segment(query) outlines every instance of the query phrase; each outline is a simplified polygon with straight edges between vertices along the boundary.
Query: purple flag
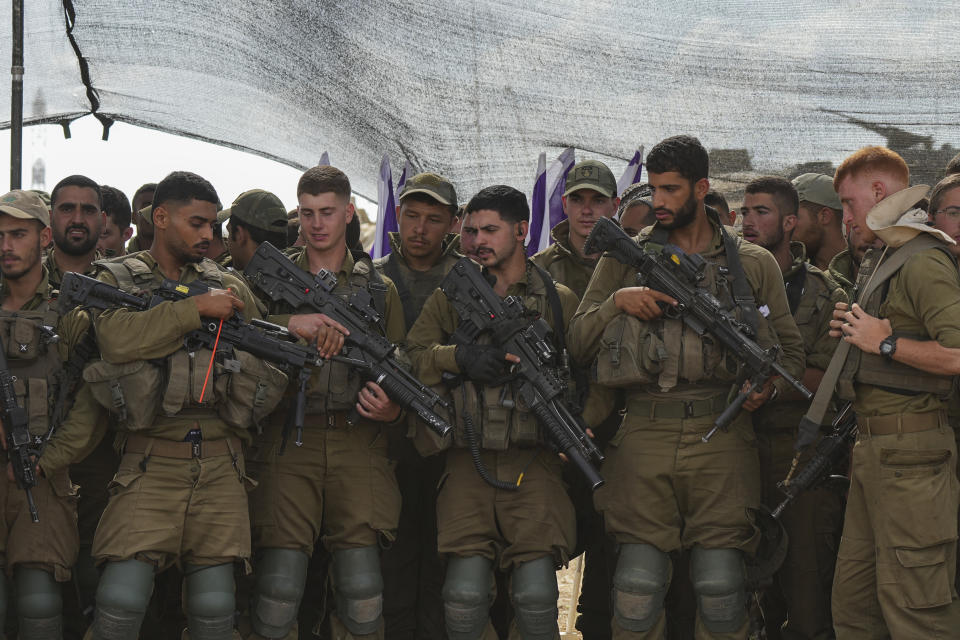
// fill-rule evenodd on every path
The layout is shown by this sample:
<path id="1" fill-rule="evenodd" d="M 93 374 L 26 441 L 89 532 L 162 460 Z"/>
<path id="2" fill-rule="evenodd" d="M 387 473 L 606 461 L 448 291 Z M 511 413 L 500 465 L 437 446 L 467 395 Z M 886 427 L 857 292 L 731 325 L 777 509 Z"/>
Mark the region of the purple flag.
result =
<path id="1" fill-rule="evenodd" d="M 410 164 L 409 160 L 406 160 L 401 175 L 396 183 L 395 196 L 395 203 L 399 204 L 400 199 L 399 195 L 402 191 L 405 185 L 406 180 L 414 174 L 412 165 Z"/>
<path id="2" fill-rule="evenodd" d="M 381 163 L 378 184 L 378 211 L 374 242 L 370 254 L 373 259 L 389 254 L 391 250 L 389 239 L 389 232 L 398 230 L 395 208 L 395 200 L 389 154 L 384 154 Z"/>
<path id="3" fill-rule="evenodd" d="M 566 176 L 575 163 L 575 153 L 573 148 L 567 148 L 550 164 L 549 168 L 545 168 L 545 154 L 541 154 L 538 164 L 538 170 L 532 199 L 531 216 L 531 223 L 528 235 L 527 255 L 530 256 L 552 244 L 550 230 L 566 218 L 562 204 L 562 195 L 565 189 Z"/>
<path id="4" fill-rule="evenodd" d="M 330 164 L 329 155 L 327 151 L 324 151 L 321 156 L 320 158 L 319 165 L 322 166 L 329 166 Z"/>
<path id="5" fill-rule="evenodd" d="M 641 175 L 643 167 L 644 147 L 640 146 L 629 162 L 623 174 L 617 183 L 618 195 L 622 195 L 626 188 L 631 185 L 641 181 Z"/>

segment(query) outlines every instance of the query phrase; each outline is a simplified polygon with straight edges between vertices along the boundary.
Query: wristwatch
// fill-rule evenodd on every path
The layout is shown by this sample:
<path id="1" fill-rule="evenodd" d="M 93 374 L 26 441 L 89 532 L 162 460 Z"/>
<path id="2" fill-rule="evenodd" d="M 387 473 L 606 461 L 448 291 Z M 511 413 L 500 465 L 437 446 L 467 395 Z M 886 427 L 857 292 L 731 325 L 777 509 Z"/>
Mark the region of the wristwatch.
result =
<path id="1" fill-rule="evenodd" d="M 897 337 L 892 334 L 880 342 L 879 349 L 880 354 L 886 361 L 891 362 L 896 351 L 897 345 Z"/>

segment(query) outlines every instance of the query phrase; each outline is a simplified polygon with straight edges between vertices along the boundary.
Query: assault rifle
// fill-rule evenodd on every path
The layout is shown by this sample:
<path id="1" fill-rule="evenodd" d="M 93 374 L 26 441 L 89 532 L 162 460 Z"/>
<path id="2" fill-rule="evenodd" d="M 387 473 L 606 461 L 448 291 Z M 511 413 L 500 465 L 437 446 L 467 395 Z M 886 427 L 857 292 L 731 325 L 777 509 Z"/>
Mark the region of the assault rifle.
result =
<path id="1" fill-rule="evenodd" d="M 6 356 L 5 346 L 0 340 L 0 404 L 0 418 L 6 432 L 7 451 L 17 486 L 24 490 L 32 522 L 39 522 L 38 512 L 32 494 L 32 488 L 37 486 L 36 463 L 35 459 L 39 456 L 40 451 L 33 437 L 29 431 L 29 421 L 25 409 L 18 404 L 13 377 L 10 372 Z M 35 398 L 36 402 L 47 402 L 46 398 Z"/>
<path id="2" fill-rule="evenodd" d="M 279 250 L 268 242 L 262 242 L 245 269 L 245 274 L 252 284 L 274 301 L 282 301 L 300 312 L 304 309 L 327 315 L 350 331 L 345 340 L 343 361 L 359 370 L 366 378 L 375 382 L 396 402 L 419 416 L 441 437 L 446 435 L 453 427 L 434 410 L 438 406 L 448 410 L 450 405 L 431 389 L 405 370 L 395 355 L 397 346 L 378 333 L 376 328 L 381 319 L 369 292 L 365 289 L 354 291 L 346 301 L 334 292 L 337 282 L 336 275 L 326 270 L 321 270 L 315 277 L 301 269 Z"/>
<path id="3" fill-rule="evenodd" d="M 707 262 L 698 254 L 688 254 L 673 245 L 666 245 L 659 254 L 646 252 L 614 222 L 606 218 L 599 218 L 585 242 L 584 251 L 587 255 L 604 252 L 619 261 L 636 269 L 638 283 L 671 296 L 679 303 L 675 306 L 661 304 L 665 317 L 679 318 L 704 339 L 713 339 L 740 361 L 751 384 L 747 391 L 740 391 L 733 401 L 714 422 L 714 426 L 702 439 L 705 443 L 720 429 L 725 429 L 736 416 L 751 393 L 760 391 L 769 378 L 780 375 L 809 401 L 813 394 L 785 370 L 776 360 L 781 348 L 776 344 L 766 351 L 754 341 L 754 330 L 748 325 L 739 321 L 708 291 L 700 285 Z"/>
<path id="4" fill-rule="evenodd" d="M 552 341 L 552 329 L 542 317 L 532 317 L 519 298 L 512 296 L 501 299 L 473 261 L 465 257 L 456 263 L 440 285 L 442 290 L 459 315 L 461 321 L 453 337 L 454 342 L 471 343 L 481 334 L 490 333 L 499 347 L 521 359 L 513 366 L 512 375 L 506 380 L 516 380 L 515 389 L 520 400 L 534 413 L 550 440 L 584 475 L 593 490 L 603 485 L 604 481 L 593 465 L 602 463 L 604 457 L 588 435 L 582 418 L 570 410 L 566 402 L 566 379 L 561 372 L 567 365 L 564 354 L 558 353 Z"/>
<path id="5" fill-rule="evenodd" d="M 831 424 L 832 431 L 823 437 L 816 447 L 813 456 L 799 472 L 778 483 L 777 486 L 786 497 L 772 512 L 773 517 L 779 517 L 785 508 L 803 491 L 814 488 L 829 477 L 829 473 L 847 454 L 857 435 L 857 425 L 856 416 L 852 409 L 852 403 L 846 402 Z"/>
<path id="6" fill-rule="evenodd" d="M 249 353 L 275 365 L 289 374 L 296 371 L 298 376 L 298 391 L 293 412 L 284 433 L 285 444 L 290 427 L 295 427 L 297 432 L 296 445 L 302 445 L 306 385 L 312 369 L 324 366 L 324 361 L 313 347 L 298 345 L 293 337 L 284 327 L 257 319 L 248 324 L 238 312 L 224 321 L 201 317 L 201 327 L 186 334 L 183 341 L 189 350 L 222 348 L 217 342 Z M 186 284 L 166 279 L 151 297 L 144 297 L 128 293 L 107 283 L 76 273 L 70 272 L 64 275 L 60 290 L 59 301 L 61 315 L 78 306 L 103 310 L 122 307 L 137 311 L 147 310 L 162 302 L 179 300 L 208 292 L 210 287 L 199 280 Z"/>

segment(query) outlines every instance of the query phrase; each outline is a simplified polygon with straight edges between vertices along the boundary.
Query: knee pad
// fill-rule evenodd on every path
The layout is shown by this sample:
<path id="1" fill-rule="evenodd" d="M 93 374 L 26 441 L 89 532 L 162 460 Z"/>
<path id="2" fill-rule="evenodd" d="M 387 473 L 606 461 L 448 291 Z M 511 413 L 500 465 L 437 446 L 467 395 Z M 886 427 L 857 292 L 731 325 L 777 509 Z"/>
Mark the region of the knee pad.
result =
<path id="1" fill-rule="evenodd" d="M 97 640 L 136 640 L 153 590 L 154 580 L 154 565 L 131 558 L 130 560 L 107 563 L 97 589 L 97 606 L 92 631 L 92 637 Z"/>
<path id="2" fill-rule="evenodd" d="M 619 552 L 613 582 L 614 618 L 617 624 L 626 631 L 639 632 L 649 631 L 656 625 L 663 611 L 665 597 L 671 580 L 672 566 L 668 555 L 651 544 L 622 544 Z"/>
<path id="3" fill-rule="evenodd" d="M 188 566 L 185 571 L 186 613 L 189 635 L 192 640 L 230 640 L 233 634 L 235 606 L 233 566 L 229 563 L 211 566 Z"/>
<path id="4" fill-rule="evenodd" d="M 18 637 L 24 640 L 42 640 L 50 638 L 58 638 L 62 636 L 62 594 L 61 587 L 50 573 L 41 569 L 17 567 L 15 571 L 19 628 Z"/>
<path id="5" fill-rule="evenodd" d="M 736 631 L 743 625 L 746 619 L 746 603 L 745 582 L 742 553 L 735 549 L 704 549 L 698 546 L 693 548 L 691 555 L 691 576 L 693 587 L 697 596 L 698 610 L 702 621 L 707 630 L 716 633 L 728 633 Z"/>
<path id="6" fill-rule="evenodd" d="M 383 582 L 380 567 L 379 549 L 376 545 L 358 548 L 337 550 L 332 552 L 332 571 L 338 616 L 348 631 L 356 635 L 372 634 L 378 630 L 382 618 Z"/>
<path id="7" fill-rule="evenodd" d="M 511 597 L 514 607 L 517 626 L 524 640 L 551 640 L 558 635 L 558 604 L 559 592 L 556 579 L 556 570 L 552 556 L 545 556 L 516 566 L 512 573 Z"/>
<path id="8" fill-rule="evenodd" d="M 444 622 L 449 640 L 475 640 L 481 637 L 486 627 L 491 603 L 492 581 L 492 561 L 479 555 L 468 557 L 453 557 L 449 559 L 441 595 L 444 603 Z"/>
<path id="9" fill-rule="evenodd" d="M 289 633 L 297 619 L 297 614 L 303 594 L 309 557 L 297 549 L 265 549 L 258 559 L 255 568 L 255 591 L 251 604 L 251 623 L 256 633 L 267 638 L 282 638 Z"/>

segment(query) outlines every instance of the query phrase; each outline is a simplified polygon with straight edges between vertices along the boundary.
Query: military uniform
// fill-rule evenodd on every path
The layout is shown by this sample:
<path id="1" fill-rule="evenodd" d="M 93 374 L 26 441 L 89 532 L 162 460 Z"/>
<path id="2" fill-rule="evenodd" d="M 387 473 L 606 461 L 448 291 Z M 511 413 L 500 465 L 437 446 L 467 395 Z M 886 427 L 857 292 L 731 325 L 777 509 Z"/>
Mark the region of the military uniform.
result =
<path id="1" fill-rule="evenodd" d="M 534 414 L 509 407 L 510 386 L 486 387 L 465 381 L 450 391 L 456 408 L 456 435 L 439 442 L 433 433 L 419 427 L 416 432 L 418 447 L 425 455 L 447 449 L 445 469 L 437 502 L 438 550 L 449 559 L 443 592 L 447 631 L 490 640 L 496 638 L 488 613 L 494 565 L 513 574 L 512 596 L 516 618 L 509 637 L 518 638 L 518 628 L 533 623 L 532 606 L 546 617 L 538 623 L 556 625 L 555 566 L 566 562 L 575 541 L 574 514 L 561 477 L 561 460 L 544 444 Z M 454 356 L 457 346 L 446 344 L 461 320 L 442 290 L 434 291 L 407 337 L 415 372 L 425 384 L 438 385 L 444 372 L 461 373 Z M 537 312 L 553 326 L 554 314 L 548 302 L 546 285 L 529 264 L 524 278 L 508 287 L 506 294 L 520 297 L 527 308 Z M 493 487 L 478 475 L 467 446 L 464 422 L 470 418 L 477 426 L 481 461 L 497 480 L 510 482 L 523 478 L 516 492 Z M 577 303 L 575 295 L 563 285 L 556 285 L 565 324 L 572 316 Z M 531 592 L 533 584 L 540 585 L 540 590 Z"/>
<path id="2" fill-rule="evenodd" d="M 857 275 L 857 267 L 854 263 L 849 248 L 841 251 L 831 259 L 828 270 L 828 274 L 840 286 L 851 301 L 854 299 L 854 285 Z"/>
<path id="3" fill-rule="evenodd" d="M 86 452 L 80 451 L 67 453 L 47 450 L 40 462 L 42 473 L 32 491 L 39 518 L 39 523 L 32 523 L 24 491 L 4 475 L 0 475 L 0 503 L 4 509 L 0 522 L 0 566 L 10 578 L 16 576 L 20 591 L 20 638 L 58 637 L 62 631 L 59 587 L 55 588 L 55 605 L 41 606 L 52 594 L 33 591 L 38 580 L 64 582 L 70 579 L 78 548 L 77 517 L 77 486 L 72 483 L 67 468 L 68 463 Z M 46 267 L 33 298 L 16 311 L 0 310 L 0 329 L 18 401 L 28 416 L 30 434 L 37 438 L 46 437 L 59 385 L 64 383 L 62 365 L 89 326 L 85 319 L 75 316 L 65 320 L 59 315 Z M 89 424 L 98 421 L 99 413 L 89 394 L 81 387 L 68 418 L 72 423 Z M 51 327 L 60 339 L 55 345 L 41 330 L 42 326 Z M 0 293 L 2 299 L 8 298 L 6 283 Z M 4 464 L 8 457 L 7 451 L 2 453 Z M 35 601 L 29 606 L 23 605 L 31 598 Z"/>
<path id="4" fill-rule="evenodd" d="M 954 586 L 957 548 L 957 513 L 960 506 L 954 433 L 947 423 L 945 398 L 951 387 L 951 378 L 937 376 L 851 348 L 838 388 L 839 396 L 853 400 L 860 430 L 853 450 L 851 482 L 835 577 L 832 605 L 837 639 L 869 637 L 954 638 L 960 628 L 960 606 Z M 960 348 L 960 278 L 955 261 L 945 252 L 932 247 L 914 255 L 862 305 L 867 313 L 889 320 L 895 335 L 924 340 L 934 339 L 947 348 Z M 861 288 L 880 263 L 881 249 L 867 252 L 857 277 Z M 887 250 L 886 260 L 890 260 L 907 246 Z"/>
<path id="5" fill-rule="evenodd" d="M 57 250 L 54 246 L 47 253 L 44 259 L 44 265 L 48 270 L 50 286 L 55 290 L 59 289 L 63 276 L 63 272 L 58 265 L 56 258 Z M 97 271 L 92 262 L 83 275 L 93 276 Z M 94 256 L 94 261 L 102 259 L 103 255 L 98 250 Z"/>
<path id="6" fill-rule="evenodd" d="M 385 636 L 389 640 L 414 639 L 425 640 L 445 638 L 441 593 L 444 571 L 444 565 L 437 551 L 436 490 L 443 468 L 443 459 L 439 457 L 421 458 L 411 443 L 399 429 L 392 434 L 390 456 L 397 461 L 396 473 L 402 501 L 397 540 L 383 553 L 384 603 Z M 404 258 L 399 233 L 390 232 L 391 254 L 373 261 L 377 271 L 391 279 L 397 287 L 403 306 L 406 330 L 410 329 L 429 298 L 455 263 L 462 257 L 457 251 L 458 235 L 450 234 L 444 239 L 442 253 L 435 266 L 425 271 L 411 269 Z"/>
<path id="7" fill-rule="evenodd" d="M 137 235 L 128 241 L 126 249 L 126 254 L 131 254 L 150 249 L 150 246 L 143 246 L 143 240 L 141 236 Z"/>
<path id="8" fill-rule="evenodd" d="M 728 395 L 736 378 L 736 359 L 710 342 L 701 340 L 681 320 L 662 318 L 648 324 L 618 311 L 613 296 L 618 289 L 636 285 L 636 271 L 610 257 L 602 258 L 567 335 L 572 354 L 583 366 L 596 360 L 598 383 L 626 387 L 627 407 L 622 425 L 612 440 L 602 472 L 608 483 L 595 493 L 595 504 L 604 517 L 607 530 L 622 545 L 614 579 L 614 638 L 661 638 L 664 633 L 663 599 L 670 582 L 670 561 L 667 554 L 691 547 L 692 580 L 699 599 L 697 636 L 714 638 L 743 638 L 746 632 L 741 551 L 753 553 L 759 538 L 747 510 L 760 504 L 760 471 L 750 414 L 742 411 L 724 432 L 717 433 L 707 445 L 699 441 L 728 403 Z M 707 261 L 703 285 L 732 309 L 736 275 L 724 245 L 735 246 L 746 282 L 758 310 L 757 341 L 763 347 L 779 342 L 783 349 L 783 366 L 798 378 L 803 368 L 802 341 L 788 308 L 780 269 L 768 251 L 722 234 L 717 221 L 710 219 L 715 233 L 709 249 L 700 255 Z M 649 250 L 647 242 L 664 234 L 656 224 L 639 235 L 636 241 Z M 750 309 L 738 308 L 737 313 L 743 320 Z"/>
<path id="9" fill-rule="evenodd" d="M 249 451 L 260 485 L 250 498 L 256 563 L 256 593 L 251 604 L 252 625 L 260 638 L 295 638 L 296 613 L 302 596 L 308 561 L 320 536 L 332 555 L 332 580 L 337 600 L 337 613 L 332 620 L 335 637 L 383 638 L 380 605 L 382 587 L 378 544 L 394 540 L 400 509 L 400 496 L 387 449 L 389 431 L 404 427 L 361 419 L 352 425 L 346 421 L 363 383 L 357 371 L 342 363 L 332 362 L 314 371 L 307 388 L 306 420 L 302 446 L 287 446 L 281 454 L 283 424 L 292 405 L 295 386 L 288 391 L 288 400 L 275 412 Z M 384 307 L 382 333 L 393 343 L 403 342 L 404 328 L 399 296 L 393 283 L 378 276 L 368 256 L 348 251 L 337 277 L 336 295 L 346 296 L 359 289 L 378 290 Z M 285 325 L 292 313 L 311 311 L 277 303 L 271 309 L 270 321 Z M 307 251 L 297 247 L 289 256 L 302 270 L 309 271 Z"/>
<path id="10" fill-rule="evenodd" d="M 780 518 L 788 533 L 789 545 L 786 559 L 774 579 L 774 586 L 765 593 L 764 614 L 771 637 L 780 631 L 780 624 L 786 620 L 781 637 L 790 640 L 825 638 L 831 634 L 830 593 L 842 516 L 841 498 L 836 491 L 825 488 L 801 493 Z M 846 295 L 832 278 L 806 261 L 804 245 L 793 241 L 790 246 L 794 261 L 783 275 L 790 309 L 802 337 L 807 368 L 826 369 L 838 342 L 829 336 L 829 325 L 836 302 L 846 302 Z M 778 400 L 767 403 L 752 414 L 758 440 L 763 481 L 762 502 L 772 510 L 784 498 L 776 485 L 788 475 L 794 454 L 797 427 L 809 404 L 806 400 Z"/>
<path id="11" fill-rule="evenodd" d="M 582 258 L 571 245 L 569 238 L 569 220 L 563 220 L 551 230 L 552 244 L 536 254 L 531 258 L 535 263 L 549 272 L 556 281 L 562 283 L 573 291 L 577 296 L 581 300 L 597 264 L 598 258 Z"/>

